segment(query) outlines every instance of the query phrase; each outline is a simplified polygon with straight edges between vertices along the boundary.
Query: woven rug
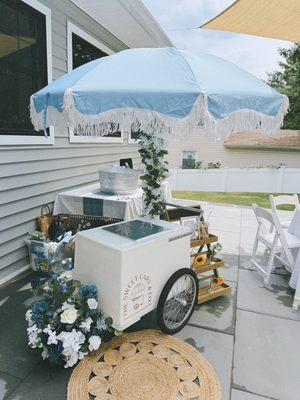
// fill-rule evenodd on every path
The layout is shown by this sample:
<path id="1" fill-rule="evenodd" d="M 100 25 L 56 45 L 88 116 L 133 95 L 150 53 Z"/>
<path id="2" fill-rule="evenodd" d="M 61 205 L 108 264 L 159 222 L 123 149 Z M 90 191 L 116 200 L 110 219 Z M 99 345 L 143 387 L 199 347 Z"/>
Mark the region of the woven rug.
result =
<path id="1" fill-rule="evenodd" d="M 213 368 L 203 356 L 190 345 L 181 340 L 154 330 L 147 330 L 129 334 L 124 334 L 120 337 L 114 339 L 81 361 L 72 373 L 68 386 L 68 400 L 184 400 L 188 399 L 209 400 L 221 400 L 221 390 L 219 380 Z"/>

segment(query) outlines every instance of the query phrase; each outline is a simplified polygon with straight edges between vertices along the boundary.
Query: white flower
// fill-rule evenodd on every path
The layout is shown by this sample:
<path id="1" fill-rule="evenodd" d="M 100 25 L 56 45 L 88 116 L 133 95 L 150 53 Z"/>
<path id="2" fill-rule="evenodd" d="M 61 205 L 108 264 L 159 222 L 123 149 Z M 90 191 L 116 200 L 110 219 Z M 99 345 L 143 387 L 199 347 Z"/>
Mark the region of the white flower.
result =
<path id="1" fill-rule="evenodd" d="M 47 334 L 48 334 L 48 338 L 47 343 L 49 345 L 53 344 L 57 344 L 58 341 L 57 340 L 56 332 L 52 330 L 50 325 L 48 324 L 46 328 L 42 331 Z"/>
<path id="2" fill-rule="evenodd" d="M 49 292 L 50 288 L 48 284 L 44 285 L 43 289 L 44 289 L 45 292 Z"/>
<path id="3" fill-rule="evenodd" d="M 41 355 L 43 360 L 44 360 L 49 357 L 49 355 L 48 351 L 46 347 L 43 347 L 43 350 Z"/>
<path id="4" fill-rule="evenodd" d="M 67 302 L 64 302 L 62 305 L 61 309 L 64 311 L 64 310 L 69 309 L 75 307 L 73 305 Z"/>
<path id="5" fill-rule="evenodd" d="M 66 358 L 66 363 L 64 367 L 65 368 L 73 367 L 77 362 L 79 358 L 79 354 L 71 349 L 67 349 L 69 350 L 64 351 L 64 355 Z"/>
<path id="6" fill-rule="evenodd" d="M 26 312 L 25 317 L 25 318 L 28 323 L 28 325 L 29 327 L 33 325 L 34 323 L 32 319 L 32 310 L 30 309 Z"/>
<path id="7" fill-rule="evenodd" d="M 81 331 L 77 331 L 74 329 L 70 332 L 66 332 L 64 331 L 60 333 L 57 337 L 57 339 L 62 341 L 64 349 L 63 353 L 64 353 L 70 349 L 71 349 L 77 353 L 80 349 L 85 340 L 85 336 L 84 335 Z"/>
<path id="8" fill-rule="evenodd" d="M 93 322 L 92 318 L 89 317 L 83 321 L 82 322 L 79 327 L 86 331 L 87 332 L 89 332 L 91 327 L 91 325 Z"/>
<path id="9" fill-rule="evenodd" d="M 90 351 L 97 350 L 98 350 L 101 344 L 101 338 L 98 336 L 97 336 L 94 335 L 89 338 L 89 349 Z"/>
<path id="10" fill-rule="evenodd" d="M 40 342 L 39 335 L 42 331 L 41 329 L 37 328 L 36 324 L 35 324 L 27 328 L 28 338 L 28 343 L 30 347 L 35 348 L 40 346 Z"/>
<path id="11" fill-rule="evenodd" d="M 75 307 L 73 306 L 70 307 L 64 310 L 60 317 L 61 322 L 65 324 L 73 324 L 76 320 L 78 316 L 78 313 Z"/>
<path id="12" fill-rule="evenodd" d="M 74 329 L 70 332 L 66 332 L 64 331 L 60 333 L 57 337 L 57 339 L 62 341 L 64 350 L 63 349 L 63 354 L 66 360 L 65 368 L 71 367 L 75 365 L 82 354 L 80 351 L 82 345 L 85 341 L 85 337 L 83 333 Z"/>
<path id="13" fill-rule="evenodd" d="M 83 359 L 88 353 L 89 352 L 83 352 L 79 351 L 78 356 L 79 360 Z"/>
<path id="14" fill-rule="evenodd" d="M 92 310 L 97 309 L 98 305 L 98 303 L 96 299 L 92 298 L 91 298 L 87 300 L 87 303 L 90 309 Z"/>
<path id="15" fill-rule="evenodd" d="M 32 310 L 30 308 L 25 314 L 25 317 L 26 321 L 29 321 L 27 322 L 31 321 L 32 314 Z"/>

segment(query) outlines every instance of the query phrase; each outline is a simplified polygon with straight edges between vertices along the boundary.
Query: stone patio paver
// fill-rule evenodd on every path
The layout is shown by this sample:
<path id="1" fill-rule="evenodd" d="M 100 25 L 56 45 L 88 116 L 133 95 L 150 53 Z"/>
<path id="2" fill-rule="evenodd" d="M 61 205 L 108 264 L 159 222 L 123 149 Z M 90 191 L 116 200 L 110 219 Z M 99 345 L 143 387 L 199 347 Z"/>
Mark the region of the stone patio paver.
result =
<path id="1" fill-rule="evenodd" d="M 270 283 L 268 287 L 264 287 L 263 278 L 257 271 L 241 270 L 239 272 L 239 285 L 237 305 L 239 309 L 247 310 L 279 317 L 300 320 L 300 312 L 296 312 L 292 309 L 293 297 L 293 291 L 288 284 L 288 278 L 278 275 L 272 274 L 270 278 Z"/>
<path id="2" fill-rule="evenodd" d="M 258 396 L 254 394 L 251 394 L 251 393 L 233 389 L 231 395 L 231 400 L 269 400 L 269 398 Z"/>
<path id="3" fill-rule="evenodd" d="M 189 322 L 191 324 L 195 326 L 203 327 L 223 332 L 228 333 L 234 334 L 235 328 L 236 294 L 236 285 L 234 282 L 230 282 L 232 290 L 232 296 L 223 296 L 201 305 L 197 306 Z"/>
<path id="4" fill-rule="evenodd" d="M 188 325 L 181 331 L 175 335 L 177 337 L 186 341 L 198 350 L 214 367 L 219 377 L 222 388 L 222 400 L 230 400 L 231 375 L 232 365 L 233 337 L 232 335 L 225 334 L 191 326 Z"/>
<path id="5" fill-rule="evenodd" d="M 300 323 L 297 321 L 289 320 L 242 310 L 237 310 L 237 316 L 235 340 L 234 362 L 233 377 L 233 385 L 242 389 L 256 394 L 274 399 L 283 400 L 299 400 L 300 386 L 299 372 L 300 358 L 300 349 L 298 345 L 300 334 Z"/>
<path id="6" fill-rule="evenodd" d="M 68 381 L 72 371 L 64 369 L 63 367 L 49 367 L 49 364 L 41 361 L 26 377 L 13 393 L 4 398 L 7 400 L 62 400 L 66 399 L 66 393 Z"/>
<path id="7" fill-rule="evenodd" d="M 0 372 L 0 400 L 3 400 L 5 396 L 8 396 L 17 386 L 21 381 L 20 379 L 11 375 Z"/>

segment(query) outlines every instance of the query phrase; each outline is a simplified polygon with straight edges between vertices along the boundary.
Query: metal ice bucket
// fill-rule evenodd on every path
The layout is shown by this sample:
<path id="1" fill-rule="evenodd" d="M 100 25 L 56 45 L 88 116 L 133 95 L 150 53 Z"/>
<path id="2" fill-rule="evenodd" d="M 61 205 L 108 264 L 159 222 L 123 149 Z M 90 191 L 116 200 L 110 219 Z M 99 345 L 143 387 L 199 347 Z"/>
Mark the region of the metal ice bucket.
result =
<path id="1" fill-rule="evenodd" d="M 140 171 L 134 170 L 133 169 L 116 166 L 111 166 L 111 167 L 100 170 L 99 173 L 100 187 L 101 191 L 113 194 L 122 194 L 120 195 L 132 194 L 136 191 L 138 187 Z"/>

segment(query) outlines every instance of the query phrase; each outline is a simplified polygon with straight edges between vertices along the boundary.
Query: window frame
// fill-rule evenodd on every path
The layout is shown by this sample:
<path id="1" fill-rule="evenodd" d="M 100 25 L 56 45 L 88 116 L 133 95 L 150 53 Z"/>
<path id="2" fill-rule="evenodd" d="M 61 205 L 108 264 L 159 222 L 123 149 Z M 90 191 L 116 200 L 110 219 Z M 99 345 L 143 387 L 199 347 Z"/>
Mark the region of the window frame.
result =
<path id="1" fill-rule="evenodd" d="M 67 68 L 70 73 L 73 69 L 73 34 L 78 36 L 100 50 L 110 55 L 114 54 L 115 52 L 104 44 L 69 20 L 67 22 Z M 103 137 L 75 136 L 73 130 L 69 127 L 69 142 L 72 143 L 123 143 L 124 134 L 121 131 L 121 136 L 116 138 L 110 137 Z"/>
<path id="2" fill-rule="evenodd" d="M 95 47 L 110 55 L 116 53 L 101 42 L 92 36 L 69 20 L 67 22 L 67 64 L 68 72 L 71 72 L 73 69 L 73 39 L 72 35 L 75 34 Z"/>
<path id="3" fill-rule="evenodd" d="M 124 133 L 125 132 L 121 131 L 121 135 L 120 137 L 116 137 L 96 136 L 80 136 L 74 135 L 74 131 L 70 126 L 69 129 L 69 142 L 72 143 L 123 143 L 124 137 Z"/>
<path id="4" fill-rule="evenodd" d="M 46 6 L 37 0 L 19 0 L 27 5 L 33 8 L 45 16 L 46 38 L 47 67 L 47 79 L 49 85 L 53 79 L 52 72 L 52 28 L 51 9 Z M 43 136 L 31 135 L 0 135 L 0 145 L 54 145 L 54 130 L 52 126 L 49 129 L 49 133 L 47 137 Z M 29 99 L 28 100 L 28 106 L 29 104 Z"/>
<path id="5" fill-rule="evenodd" d="M 184 159 L 187 159 L 185 158 L 184 157 L 184 153 L 186 152 L 195 153 L 195 159 L 194 157 L 195 165 L 198 161 L 198 151 L 193 149 L 194 150 L 189 150 L 185 149 L 181 151 L 181 165 L 180 163 L 181 167 L 182 167 Z"/>

